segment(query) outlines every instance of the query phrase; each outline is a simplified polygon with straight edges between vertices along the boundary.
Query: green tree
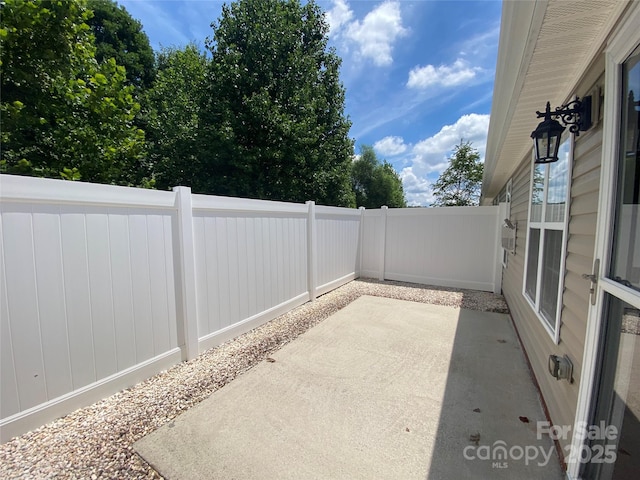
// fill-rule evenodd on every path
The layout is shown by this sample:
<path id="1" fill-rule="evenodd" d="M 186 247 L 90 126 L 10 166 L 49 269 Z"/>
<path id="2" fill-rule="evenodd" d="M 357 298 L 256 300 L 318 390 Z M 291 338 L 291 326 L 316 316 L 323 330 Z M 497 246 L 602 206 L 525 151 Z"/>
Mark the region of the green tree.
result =
<path id="1" fill-rule="evenodd" d="M 372 146 L 362 145 L 360 158 L 353 162 L 351 176 L 352 187 L 356 197 L 356 205 L 368 208 L 379 208 L 384 205 L 389 207 L 402 208 L 406 207 L 406 202 L 402 182 L 398 174 L 388 162 L 380 163 Z"/>
<path id="2" fill-rule="evenodd" d="M 327 49 L 328 27 L 322 12 L 313 0 L 303 5 L 297 0 L 240 0 L 224 7 L 219 23 L 213 26 L 213 38 L 206 41 L 212 57 L 208 74 L 205 101 L 201 114 L 201 176 L 192 186 L 197 191 L 220 194 L 289 201 L 314 200 L 322 204 L 353 206 L 354 198 L 349 182 L 349 172 L 354 143 L 348 136 L 351 123 L 344 115 L 345 91 L 339 80 L 339 68 L 341 61 L 333 49 Z"/>
<path id="3" fill-rule="evenodd" d="M 154 53 L 139 21 L 133 18 L 123 6 L 118 6 L 116 2 L 111 0 L 88 0 L 88 8 L 93 11 L 93 16 L 87 20 L 95 39 L 96 52 L 95 57 L 97 61 L 101 63 L 111 58 L 115 59 L 117 64 L 125 67 L 127 83 L 145 89 L 151 87 L 155 76 L 155 64 Z"/>
<path id="4" fill-rule="evenodd" d="M 157 56 L 158 73 L 154 85 L 146 94 L 145 103 L 149 108 L 146 115 L 148 147 L 150 160 L 154 167 L 156 186 L 162 190 L 178 185 L 198 185 L 201 172 L 198 163 L 199 141 L 198 137 L 200 109 L 208 62 L 206 56 L 194 45 L 189 45 L 183 49 L 168 48 L 161 51 Z"/>
<path id="5" fill-rule="evenodd" d="M 471 142 L 462 140 L 456 147 L 453 154 L 449 160 L 449 166 L 442 173 L 433 187 L 433 192 L 436 200 L 431 206 L 478 206 L 483 173 L 483 165 L 480 161 L 480 155 L 477 149 L 473 148 Z"/>
<path id="6" fill-rule="evenodd" d="M 99 65 L 95 59 L 95 48 L 87 21 L 91 14 L 83 1 L 66 1 L 6 0 L 2 9 L 2 26 L 0 30 L 2 45 L 2 96 L 0 109 L 2 116 L 2 147 L 0 168 L 2 172 L 83 180 L 105 183 L 138 184 L 143 182 L 144 171 L 141 161 L 145 134 L 133 126 L 132 121 L 139 108 L 132 96 L 132 87 L 124 86 L 125 70 L 112 59 Z"/>

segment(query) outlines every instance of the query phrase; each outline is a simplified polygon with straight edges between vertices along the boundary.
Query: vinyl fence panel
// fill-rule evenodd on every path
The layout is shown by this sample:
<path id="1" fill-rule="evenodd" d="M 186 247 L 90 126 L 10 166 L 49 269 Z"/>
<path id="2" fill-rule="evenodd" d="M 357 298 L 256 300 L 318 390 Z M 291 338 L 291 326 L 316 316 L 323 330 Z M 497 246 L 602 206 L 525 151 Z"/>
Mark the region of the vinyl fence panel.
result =
<path id="1" fill-rule="evenodd" d="M 396 209 L 360 210 L 332 207 L 199 195 L 182 186 L 168 192 L 56 180 L 0 175 L 0 432 L 3 441 L 145 379 L 181 361 L 194 358 L 198 353 L 258 326 L 361 275 L 486 290 L 498 288 L 495 277 L 498 239 L 497 207 L 446 209 Z"/>
<path id="2" fill-rule="evenodd" d="M 363 217 L 361 255 L 361 276 L 371 278 L 382 278 L 384 270 L 384 245 L 386 233 L 386 210 L 379 209 L 373 210 L 365 210 Z"/>
<path id="3" fill-rule="evenodd" d="M 317 270 L 317 287 L 316 294 L 321 295 L 357 277 L 359 273 L 359 253 L 361 212 L 357 210 L 342 208 L 318 206 L 316 210 Z"/>
<path id="4" fill-rule="evenodd" d="M 201 350 L 215 345 L 274 316 L 283 309 L 287 310 L 308 300 L 307 279 L 307 207 L 302 205 L 218 197 L 194 196 L 194 215 L 193 219 L 196 265 L 196 277 L 198 324 Z"/>
<path id="5" fill-rule="evenodd" d="M 176 219 L 172 193 L 29 178 L 1 177 L 0 232 L 1 331 L 2 343 L 1 423 L 3 440 L 15 433 L 69 411 L 148 376 L 145 366 L 150 362 L 155 363 L 154 372 L 180 360 L 176 328 L 172 226 Z"/>
<path id="6" fill-rule="evenodd" d="M 499 236 L 498 207 L 456 207 L 389 209 L 365 213 L 362 275 L 387 279 L 443 286 L 465 288 L 489 291 L 499 291 L 498 270 L 495 266 L 499 260 Z"/>

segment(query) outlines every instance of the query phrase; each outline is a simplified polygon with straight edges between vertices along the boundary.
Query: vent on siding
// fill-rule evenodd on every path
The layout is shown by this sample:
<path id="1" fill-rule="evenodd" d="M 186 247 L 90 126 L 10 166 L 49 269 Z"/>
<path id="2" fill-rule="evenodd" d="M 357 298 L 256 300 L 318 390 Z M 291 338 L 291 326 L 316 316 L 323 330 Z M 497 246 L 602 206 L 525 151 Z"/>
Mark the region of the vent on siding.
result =
<path id="1" fill-rule="evenodd" d="M 516 233 L 516 225 L 515 225 L 506 218 L 502 226 L 501 242 L 502 248 L 511 253 L 515 255 Z"/>

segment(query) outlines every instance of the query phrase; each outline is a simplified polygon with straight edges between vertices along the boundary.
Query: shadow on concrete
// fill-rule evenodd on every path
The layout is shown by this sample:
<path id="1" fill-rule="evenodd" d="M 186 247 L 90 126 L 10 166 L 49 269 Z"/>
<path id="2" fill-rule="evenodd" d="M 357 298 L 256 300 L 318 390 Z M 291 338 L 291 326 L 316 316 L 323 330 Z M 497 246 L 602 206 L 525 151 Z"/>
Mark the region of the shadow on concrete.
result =
<path id="1" fill-rule="evenodd" d="M 136 443 L 135 450 L 167 479 L 227 478 L 266 479 L 457 479 L 546 479 L 563 478 L 550 438 L 536 439 L 536 422 L 545 418 L 507 314 L 451 308 L 370 296 L 361 297 L 287 345 L 263 362 L 184 414 Z M 538 457 L 524 461 L 525 448 L 538 448 Z M 523 449 L 520 458 L 508 458 L 511 446 Z M 498 459 L 497 446 L 504 446 L 507 452 Z M 543 452 L 549 460 L 541 466 Z"/>
<path id="2" fill-rule="evenodd" d="M 554 444 L 547 435 L 538 435 L 538 422 L 547 422 L 536 390 L 510 318 L 498 313 L 478 315 L 477 311 L 461 309 L 452 346 L 447 379 L 435 437 L 427 479 L 559 479 L 564 478 Z"/>

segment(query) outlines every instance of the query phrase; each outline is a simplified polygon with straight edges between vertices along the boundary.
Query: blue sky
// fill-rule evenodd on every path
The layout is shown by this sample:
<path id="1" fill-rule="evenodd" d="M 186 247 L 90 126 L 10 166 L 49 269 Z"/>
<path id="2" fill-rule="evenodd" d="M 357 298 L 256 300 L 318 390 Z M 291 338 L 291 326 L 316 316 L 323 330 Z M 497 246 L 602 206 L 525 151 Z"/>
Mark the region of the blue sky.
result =
<path id="1" fill-rule="evenodd" d="M 432 200 L 431 185 L 447 165 L 447 160 L 459 139 L 471 140 L 484 159 L 499 35 L 501 2 L 496 0 L 472 1 L 453 0 L 441 1 L 424 1 L 317 0 L 318 4 L 325 10 L 330 27 L 330 42 L 342 59 L 341 79 L 346 89 L 346 113 L 353 123 L 350 135 L 356 142 L 356 154 L 362 144 L 373 145 L 379 158 L 389 161 L 400 173 L 409 205 L 429 205 Z M 219 18 L 223 2 L 216 0 L 118 0 L 140 22 L 156 51 L 162 46 L 183 46 L 192 41 L 201 46 L 212 31 L 210 24 Z"/>

